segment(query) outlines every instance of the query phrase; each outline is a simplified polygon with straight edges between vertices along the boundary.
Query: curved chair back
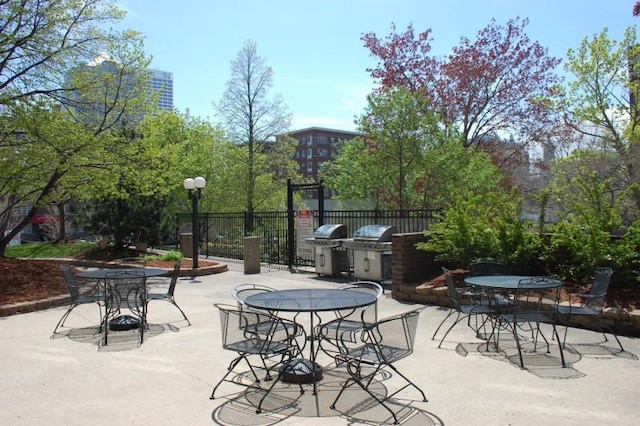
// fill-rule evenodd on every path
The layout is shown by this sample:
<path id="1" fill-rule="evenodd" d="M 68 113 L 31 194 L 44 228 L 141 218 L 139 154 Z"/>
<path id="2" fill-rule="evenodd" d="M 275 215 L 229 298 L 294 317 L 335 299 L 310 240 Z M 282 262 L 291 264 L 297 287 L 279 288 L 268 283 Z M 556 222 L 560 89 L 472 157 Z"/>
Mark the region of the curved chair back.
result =
<path id="1" fill-rule="evenodd" d="M 364 323 L 371 323 L 376 322 L 378 317 L 377 300 L 385 291 L 379 283 L 371 281 L 355 281 L 338 287 L 339 290 L 350 290 L 368 293 L 376 296 L 376 302 L 371 305 L 361 308 L 354 309 L 353 312 L 346 314 L 342 313 L 340 316 L 343 320 L 349 318 L 354 318 Z"/>
<path id="2" fill-rule="evenodd" d="M 180 274 L 181 262 L 180 260 L 179 260 L 175 262 L 173 271 L 172 272 L 171 278 L 168 290 L 168 295 L 171 297 L 175 296 L 174 295 L 175 289 Z"/>
<path id="3" fill-rule="evenodd" d="M 442 266 L 441 268 L 445 276 L 447 286 L 452 306 L 455 310 L 459 311 L 461 310 L 461 306 L 459 298 L 458 293 L 453 276 L 450 270 Z"/>
<path id="4" fill-rule="evenodd" d="M 423 307 L 386 318 L 385 318 L 366 328 L 361 335 L 361 341 L 367 346 L 374 350 L 362 352 L 362 359 L 371 362 L 389 365 L 413 353 L 417 333 L 417 329 L 419 314 L 426 308 Z"/>
<path id="5" fill-rule="evenodd" d="M 603 308 L 613 272 L 612 268 L 606 267 L 599 267 L 596 271 L 591 289 L 588 297 L 586 298 L 584 306 L 600 312 Z"/>
<path id="6" fill-rule="evenodd" d="M 69 266 L 61 263 L 60 267 L 62 271 L 67 284 L 67 287 L 73 302 L 77 301 L 80 296 L 78 288 L 75 279 L 71 270 Z"/>
<path id="7" fill-rule="evenodd" d="M 234 299 L 237 303 L 239 307 L 244 307 L 246 298 L 255 294 L 274 291 L 274 289 L 270 287 L 264 285 L 256 284 L 242 284 L 235 287 L 231 290 L 231 294 Z"/>

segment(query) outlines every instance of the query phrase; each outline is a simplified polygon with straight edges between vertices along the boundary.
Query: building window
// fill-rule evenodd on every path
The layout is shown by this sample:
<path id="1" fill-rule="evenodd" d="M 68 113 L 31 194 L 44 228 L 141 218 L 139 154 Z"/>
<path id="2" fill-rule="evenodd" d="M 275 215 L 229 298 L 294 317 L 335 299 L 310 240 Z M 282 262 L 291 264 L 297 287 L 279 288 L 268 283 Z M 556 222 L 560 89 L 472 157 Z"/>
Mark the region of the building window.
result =
<path id="1" fill-rule="evenodd" d="M 307 162 L 307 172 L 312 172 L 313 168 L 312 167 L 312 162 Z"/>
<path id="2" fill-rule="evenodd" d="M 308 148 L 306 152 L 307 156 L 307 158 L 311 158 L 313 157 L 312 152 L 312 148 Z"/>

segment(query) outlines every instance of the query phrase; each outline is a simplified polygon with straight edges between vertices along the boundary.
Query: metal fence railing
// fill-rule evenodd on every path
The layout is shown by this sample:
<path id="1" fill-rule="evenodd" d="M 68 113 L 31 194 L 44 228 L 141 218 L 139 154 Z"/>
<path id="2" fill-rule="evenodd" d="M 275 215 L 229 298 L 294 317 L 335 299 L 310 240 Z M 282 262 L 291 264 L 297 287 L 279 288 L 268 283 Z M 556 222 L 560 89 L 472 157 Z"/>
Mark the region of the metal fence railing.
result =
<path id="1" fill-rule="evenodd" d="M 251 216 L 245 212 L 215 213 L 199 213 L 197 218 L 199 232 L 200 254 L 209 257 L 220 257 L 234 259 L 243 259 L 243 238 L 248 235 L 261 237 L 261 262 L 275 265 L 314 266 L 314 258 L 297 258 L 295 247 L 291 250 L 288 246 L 291 240 L 296 244 L 295 229 L 293 238 L 289 239 L 288 216 L 287 211 L 273 211 L 271 212 L 254 212 Z M 436 222 L 439 210 L 362 210 L 358 211 L 325 211 L 322 219 L 318 211 L 312 211 L 314 224 L 314 229 L 323 224 L 345 224 L 349 237 L 361 226 L 375 224 L 396 226 L 396 233 L 422 232 L 428 229 L 430 225 Z M 192 232 L 192 213 L 177 213 L 176 218 L 176 246 L 180 242 L 180 234 Z M 289 253 L 294 253 L 293 261 L 289 262 Z"/>

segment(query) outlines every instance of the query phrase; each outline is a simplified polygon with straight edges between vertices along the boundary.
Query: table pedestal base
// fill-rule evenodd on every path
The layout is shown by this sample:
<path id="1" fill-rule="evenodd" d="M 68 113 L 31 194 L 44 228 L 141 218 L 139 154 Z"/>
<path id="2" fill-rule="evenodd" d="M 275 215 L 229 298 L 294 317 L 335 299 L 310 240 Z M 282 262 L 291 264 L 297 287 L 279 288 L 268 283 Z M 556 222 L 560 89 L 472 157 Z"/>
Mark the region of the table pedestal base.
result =
<path id="1" fill-rule="evenodd" d="M 109 321 L 109 329 L 115 331 L 121 331 L 134 329 L 140 327 L 140 320 L 131 316 L 127 315 L 121 315 Z"/>
<path id="2" fill-rule="evenodd" d="M 313 383 L 322 380 L 323 376 L 322 367 L 316 363 L 306 359 L 300 358 L 296 358 L 285 364 L 281 368 L 281 380 L 288 383 L 300 383 L 304 384 Z"/>

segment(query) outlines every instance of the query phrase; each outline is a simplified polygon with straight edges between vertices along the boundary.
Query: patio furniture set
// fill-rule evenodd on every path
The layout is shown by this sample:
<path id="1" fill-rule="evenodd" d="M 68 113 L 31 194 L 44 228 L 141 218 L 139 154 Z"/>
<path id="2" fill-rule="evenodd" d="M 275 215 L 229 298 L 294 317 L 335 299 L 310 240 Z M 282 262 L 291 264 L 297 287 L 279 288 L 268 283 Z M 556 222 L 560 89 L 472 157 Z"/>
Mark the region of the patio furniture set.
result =
<path id="1" fill-rule="evenodd" d="M 280 290 L 257 284 L 240 284 L 231 291 L 236 305 L 215 303 L 220 316 L 222 348 L 235 353 L 235 357 L 229 364 L 226 372 L 213 388 L 210 399 L 214 399 L 222 383 L 231 383 L 261 392 L 255 413 L 262 412 L 264 403 L 279 382 L 294 384 L 303 395 L 307 384 L 312 385 L 312 394 L 316 395 L 325 368 L 319 360 L 321 354 L 328 356 L 333 367 L 344 370 L 347 376 L 329 407 L 335 409 L 346 390 L 355 386 L 363 391 L 389 413 L 395 424 L 399 422 L 397 411 L 391 409 L 399 405 L 396 395 L 408 387 L 414 389 L 422 402 L 428 401 L 422 389 L 398 369 L 396 363 L 413 353 L 419 316 L 424 307 L 381 319 L 378 318 L 378 301 L 384 292 L 380 284 L 370 281 L 356 281 L 334 288 L 304 288 Z M 550 341 L 544 334 L 540 324 L 548 324 L 558 347 L 562 367 L 568 367 L 564 354 L 568 326 L 561 339 L 558 329 L 566 319 L 576 316 L 594 317 L 599 331 L 607 338 L 607 333 L 612 334 L 623 352 L 623 346 L 601 316 L 612 272 L 610 268 L 597 268 L 591 293 L 582 296 L 583 304 L 560 303 L 561 280 L 551 277 L 509 275 L 501 263 L 482 259 L 469 267 L 471 275 L 464 280 L 467 287 L 457 288 L 450 270 L 444 269 L 451 305 L 449 313 L 440 323 L 431 337 L 434 341 L 447 322 L 451 322 L 439 339 L 439 348 L 454 327 L 463 322 L 482 340 L 486 351 L 501 351 L 500 339 L 506 334 L 516 342 L 518 365 L 525 369 L 525 340 L 537 351 L 539 345 L 550 352 Z M 89 295 L 82 295 L 69 266 L 61 266 L 73 301 L 56 326 L 54 333 L 61 327 L 74 308 L 81 304 L 94 303 L 98 306 L 103 345 L 108 345 L 109 331 L 138 328 L 140 345 L 144 340 L 148 303 L 153 300 L 164 300 L 173 304 L 190 326 L 188 318 L 175 301 L 174 294 L 180 266 L 178 261 L 170 276 L 166 293 L 150 293 L 147 287 L 148 279 L 165 274 L 165 270 L 152 268 L 102 269 L 79 272 L 77 276 L 94 280 L 99 290 Z M 396 377 L 404 384 L 392 392 L 388 389 L 381 393 L 377 386 L 384 375 Z M 241 363 L 250 369 L 240 370 Z M 262 386 L 263 381 L 272 382 L 267 386 Z"/>
<path id="2" fill-rule="evenodd" d="M 151 301 L 160 300 L 169 302 L 179 310 L 186 322 L 191 325 L 186 315 L 176 302 L 174 295 L 180 270 L 180 261 L 177 261 L 167 277 L 168 271 L 160 268 L 132 268 L 96 269 L 81 271 L 74 275 L 69 265 L 61 265 L 61 270 L 64 275 L 71 298 L 71 303 L 66 311 L 57 323 L 53 333 L 57 333 L 73 310 L 78 306 L 84 304 L 97 304 L 99 312 L 99 330 L 102 334 L 102 345 L 108 345 L 110 331 L 119 331 L 137 329 L 139 333 L 139 344 L 143 344 L 145 331 L 148 327 L 147 316 L 148 305 Z M 149 284 L 151 280 L 156 284 L 164 290 L 160 292 L 149 291 Z M 76 277 L 90 281 L 81 288 Z M 83 294 L 82 290 L 89 290 L 90 294 Z"/>
<path id="3" fill-rule="evenodd" d="M 597 329 L 608 342 L 607 332 L 614 337 L 621 351 L 625 351 L 620 341 L 604 319 L 603 312 L 604 303 L 613 271 L 609 268 L 598 268 L 595 273 L 594 281 L 589 294 L 571 294 L 568 302 L 561 302 L 562 281 L 555 277 L 509 275 L 502 264 L 489 260 L 484 260 L 470 265 L 470 276 L 464 279 L 465 284 L 470 287 L 457 288 L 451 273 L 448 269 L 442 268 L 446 279 L 450 300 L 450 311 L 435 330 L 431 340 L 435 340 L 441 328 L 451 317 L 456 317 L 441 337 L 438 347 L 440 347 L 451 330 L 458 324 L 466 320 L 467 325 L 480 337 L 486 339 L 486 350 L 500 351 L 499 339 L 502 332 L 508 332 L 516 343 L 519 367 L 525 368 L 523 342 L 527 340 L 533 344 L 533 353 L 537 350 L 540 337 L 544 342 L 546 353 L 550 353 L 550 344 L 543 332 L 540 324 L 548 324 L 558 347 L 562 367 L 567 367 L 564 352 L 566 345 L 568 325 L 577 316 L 592 318 Z M 557 326 L 565 325 L 563 339 L 559 337 Z M 461 294 L 469 296 L 470 303 L 461 302 Z M 575 304 L 575 299 L 581 299 L 581 303 Z"/>
<path id="4" fill-rule="evenodd" d="M 317 384 L 323 377 L 323 367 L 317 362 L 320 351 L 327 354 L 338 366 L 343 366 L 349 377 L 329 407 L 335 409 L 345 390 L 357 385 L 386 410 L 397 424 L 399 419 L 388 402 L 399 392 L 408 387 L 417 389 L 422 401 L 427 401 L 424 392 L 395 366 L 396 362 L 412 354 L 417 331 L 418 317 L 423 308 L 377 320 L 377 301 L 384 291 L 377 282 L 359 281 L 333 289 L 308 288 L 302 289 L 276 290 L 265 286 L 247 284 L 236 287 L 232 293 L 238 305 L 215 304 L 219 311 L 222 328 L 222 347 L 238 354 L 230 364 L 226 373 L 215 386 L 211 395 L 212 400 L 223 381 L 259 390 L 261 380 L 256 371 L 257 367 L 265 369 L 265 380 L 273 380 L 257 404 L 256 412 L 260 413 L 265 400 L 279 382 L 298 384 L 301 394 L 306 393 L 303 384 L 312 384 L 313 396 L 317 391 Z M 391 370 L 407 384 L 390 394 L 379 394 L 371 386 L 380 371 L 387 368 Z M 237 380 L 242 371 L 235 369 L 244 360 L 251 370 L 252 381 Z M 301 315 L 308 314 L 308 332 L 302 323 Z M 248 360 L 251 356 L 261 359 L 257 366 Z M 323 321 L 321 313 L 330 313 L 331 319 Z M 293 320 L 282 318 L 282 313 L 293 314 Z M 307 342 L 309 346 L 308 356 L 304 354 Z"/>

